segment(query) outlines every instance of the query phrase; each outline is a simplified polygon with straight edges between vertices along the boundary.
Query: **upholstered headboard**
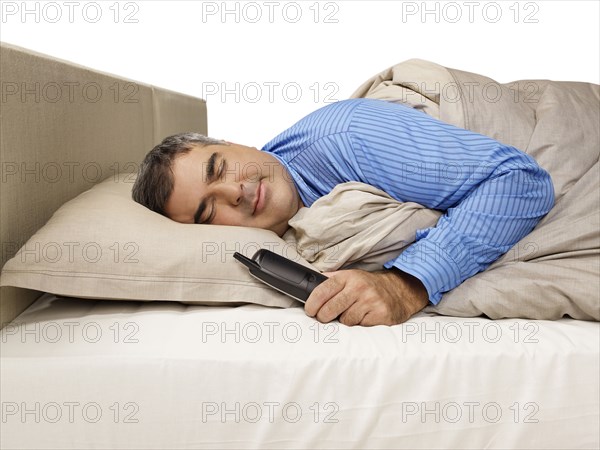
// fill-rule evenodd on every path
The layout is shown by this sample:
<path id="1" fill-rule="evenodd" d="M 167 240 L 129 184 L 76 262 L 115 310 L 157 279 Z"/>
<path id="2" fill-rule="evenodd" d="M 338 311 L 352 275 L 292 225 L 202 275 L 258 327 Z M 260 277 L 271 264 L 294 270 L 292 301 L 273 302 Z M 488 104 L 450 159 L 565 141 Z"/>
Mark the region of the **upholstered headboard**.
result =
<path id="1" fill-rule="evenodd" d="M 135 172 L 144 155 L 165 136 L 184 131 L 207 133 L 206 104 L 204 100 L 94 70 L 5 43 L 0 43 L 0 81 L 2 98 L 0 104 L 0 156 L 1 168 L 0 193 L 0 217 L 1 267 L 42 226 L 61 205 L 99 182 L 120 172 Z M 40 296 L 40 292 L 2 286 L 0 290 L 0 325 L 4 326 Z"/>

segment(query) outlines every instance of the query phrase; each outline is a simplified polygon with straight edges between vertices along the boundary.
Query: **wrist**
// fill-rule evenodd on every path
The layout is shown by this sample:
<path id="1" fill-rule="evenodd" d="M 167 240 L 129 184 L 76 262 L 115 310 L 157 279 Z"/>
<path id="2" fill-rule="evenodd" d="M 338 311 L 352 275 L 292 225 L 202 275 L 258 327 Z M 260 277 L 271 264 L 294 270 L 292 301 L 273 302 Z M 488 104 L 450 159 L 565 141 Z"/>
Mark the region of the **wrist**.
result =
<path id="1" fill-rule="evenodd" d="M 403 279 L 406 284 L 413 295 L 411 296 L 416 302 L 420 308 L 419 310 L 426 306 L 429 302 L 429 295 L 425 286 L 421 281 L 421 280 L 414 276 L 395 267 L 392 267 L 390 270 L 397 276 Z"/>

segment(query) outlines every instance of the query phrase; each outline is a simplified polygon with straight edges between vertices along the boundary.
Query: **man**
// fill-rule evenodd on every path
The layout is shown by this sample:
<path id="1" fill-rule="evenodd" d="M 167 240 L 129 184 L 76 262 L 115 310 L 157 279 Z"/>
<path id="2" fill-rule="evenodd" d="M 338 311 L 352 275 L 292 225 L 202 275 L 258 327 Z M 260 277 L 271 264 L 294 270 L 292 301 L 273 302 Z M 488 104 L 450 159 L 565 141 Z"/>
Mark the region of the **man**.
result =
<path id="1" fill-rule="evenodd" d="M 385 264 L 385 270 L 371 273 L 359 270 L 344 270 L 328 273 L 329 279 L 315 289 L 305 304 L 305 312 L 323 323 L 339 317 L 339 322 L 348 325 L 391 325 L 404 322 L 431 302 L 436 305 L 444 293 L 486 268 L 530 232 L 554 204 L 554 189 L 550 176 L 526 153 L 481 135 L 449 125 L 404 105 L 373 99 L 351 99 L 330 104 L 310 114 L 266 144 L 262 149 L 212 139 L 193 133 L 168 137 L 145 157 L 133 190 L 133 198 L 145 206 L 178 222 L 222 224 L 265 228 L 282 236 L 288 227 L 287 221 L 303 206 L 310 207 L 315 200 L 331 191 L 335 185 L 349 181 L 368 183 L 386 192 L 398 201 L 418 203 L 426 207 L 446 211 L 435 227 L 416 231 L 416 241 L 395 259 Z"/>

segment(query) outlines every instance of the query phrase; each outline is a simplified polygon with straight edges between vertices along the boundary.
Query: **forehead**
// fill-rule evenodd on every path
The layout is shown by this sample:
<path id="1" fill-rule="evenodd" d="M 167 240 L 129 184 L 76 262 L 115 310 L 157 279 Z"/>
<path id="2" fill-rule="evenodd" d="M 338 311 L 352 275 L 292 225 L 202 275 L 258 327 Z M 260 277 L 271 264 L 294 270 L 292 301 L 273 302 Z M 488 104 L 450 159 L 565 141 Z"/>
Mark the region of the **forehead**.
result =
<path id="1" fill-rule="evenodd" d="M 235 157 L 232 146 L 224 145 L 216 145 L 202 146 L 194 145 L 187 153 L 181 154 L 174 159 L 172 163 L 171 168 L 173 174 L 175 186 L 186 182 L 189 175 L 196 177 L 200 174 L 205 175 L 207 171 L 209 160 L 213 154 L 220 156 Z"/>
<path id="2" fill-rule="evenodd" d="M 165 211 L 168 217 L 176 221 L 186 223 L 192 223 L 194 214 L 197 208 L 203 193 L 203 180 L 206 180 L 206 174 L 208 167 L 207 162 L 213 152 L 219 152 L 217 144 L 205 147 L 195 146 L 188 152 L 178 156 L 172 161 L 171 170 L 173 177 L 173 188 L 165 207 Z"/>
<path id="3" fill-rule="evenodd" d="M 228 144 L 217 144 L 205 146 L 194 145 L 189 152 L 177 156 L 172 162 L 171 169 L 173 176 L 173 189 L 165 206 L 166 215 L 173 220 L 184 223 L 194 223 L 193 218 L 205 193 L 209 158 L 214 152 L 223 156 L 232 168 L 250 157 L 250 152 L 255 156 L 261 153 L 257 149 L 243 146 L 238 144 L 230 143 Z"/>

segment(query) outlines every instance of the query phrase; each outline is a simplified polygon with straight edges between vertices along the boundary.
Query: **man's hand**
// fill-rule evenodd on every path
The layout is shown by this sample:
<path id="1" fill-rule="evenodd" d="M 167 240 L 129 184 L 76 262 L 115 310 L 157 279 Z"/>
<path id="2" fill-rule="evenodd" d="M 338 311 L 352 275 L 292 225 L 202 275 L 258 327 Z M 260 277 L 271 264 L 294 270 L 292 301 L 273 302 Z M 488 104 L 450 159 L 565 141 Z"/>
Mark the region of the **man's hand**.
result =
<path id="1" fill-rule="evenodd" d="M 402 323 L 421 310 L 428 304 L 428 294 L 422 283 L 417 278 L 398 269 L 394 268 L 370 273 L 362 270 L 342 270 L 334 272 L 323 272 L 330 278 L 315 288 L 305 303 L 305 313 L 323 323 L 332 321 L 339 316 L 340 323 L 350 326 L 357 325 L 367 326 L 380 325 L 393 325 Z"/>

